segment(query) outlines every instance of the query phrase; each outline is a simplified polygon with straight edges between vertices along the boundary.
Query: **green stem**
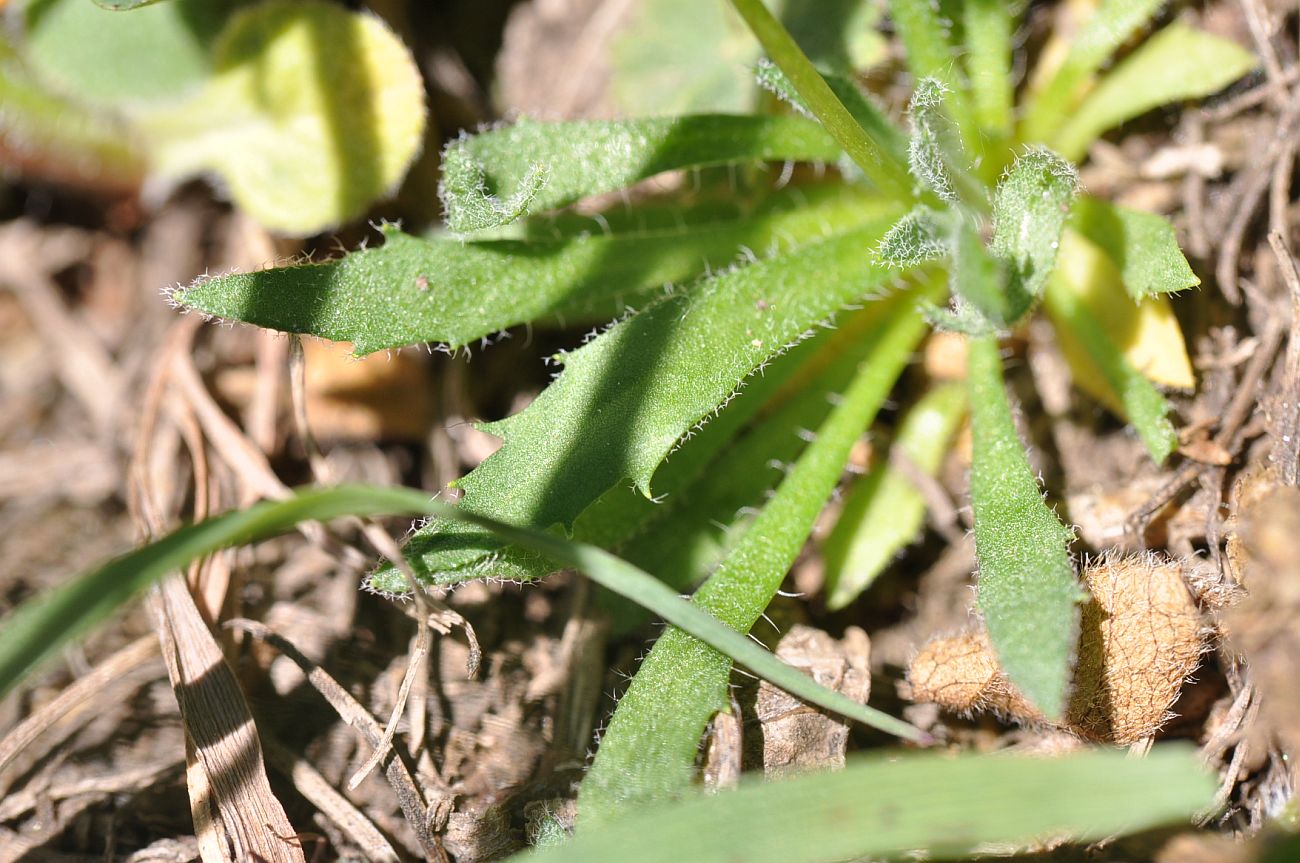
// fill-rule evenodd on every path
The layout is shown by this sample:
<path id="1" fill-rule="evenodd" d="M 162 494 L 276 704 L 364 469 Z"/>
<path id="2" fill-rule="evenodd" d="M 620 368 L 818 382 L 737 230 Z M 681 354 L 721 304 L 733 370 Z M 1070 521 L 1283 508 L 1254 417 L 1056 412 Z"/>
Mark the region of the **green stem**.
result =
<path id="1" fill-rule="evenodd" d="M 905 166 L 892 157 L 884 143 L 874 140 L 853 117 L 833 92 L 785 28 L 759 0 L 731 0 L 772 61 L 783 71 L 810 110 L 872 182 L 888 194 L 909 201 L 914 199 L 913 185 Z"/>

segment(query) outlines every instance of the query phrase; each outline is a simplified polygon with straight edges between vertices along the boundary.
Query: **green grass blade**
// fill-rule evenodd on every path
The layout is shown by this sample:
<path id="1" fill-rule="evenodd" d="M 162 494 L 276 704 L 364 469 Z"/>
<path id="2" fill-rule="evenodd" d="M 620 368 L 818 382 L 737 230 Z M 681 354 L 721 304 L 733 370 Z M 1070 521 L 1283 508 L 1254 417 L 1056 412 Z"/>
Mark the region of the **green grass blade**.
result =
<path id="1" fill-rule="evenodd" d="M 1125 288 L 1136 302 L 1156 294 L 1177 292 L 1200 284 L 1200 280 L 1191 269 L 1178 244 L 1174 228 L 1168 220 L 1158 215 L 1125 208 L 1088 196 L 1079 196 L 1072 208 L 1069 226 L 1101 248 L 1120 271 Z"/>
<path id="2" fill-rule="evenodd" d="M 286 501 L 260 503 L 242 511 L 228 513 L 176 531 L 159 540 L 87 572 L 50 593 L 27 602 L 0 623 L 0 695 L 4 694 L 25 674 L 72 639 L 97 624 L 153 582 L 214 551 L 276 535 L 305 520 L 327 520 L 347 515 L 417 514 L 425 511 L 428 497 L 409 490 L 351 487 L 326 490 L 307 490 Z"/>
<path id="3" fill-rule="evenodd" d="M 1064 708 L 1077 629 L 1077 603 L 1084 597 L 1076 582 L 1068 550 L 1071 534 L 1045 503 L 1018 437 L 1005 390 L 997 341 L 992 336 L 971 339 L 968 366 L 974 455 L 970 480 L 979 568 L 978 605 L 1001 664 L 1011 681 L 1049 718 L 1059 717 Z"/>
<path id="4" fill-rule="evenodd" d="M 1007 0 L 966 0 L 962 5 L 965 45 L 968 50 L 964 58 L 973 98 L 975 116 L 983 132 L 1004 143 L 1011 135 L 1014 79 L 1012 67 L 1013 33 L 1015 24 L 1014 3 Z"/>
<path id="5" fill-rule="evenodd" d="M 651 477 L 660 463 L 696 425 L 710 418 L 751 375 L 844 306 L 861 299 L 883 284 L 890 272 L 874 264 L 866 252 L 886 229 L 882 222 L 720 275 L 657 303 L 561 358 L 563 373 L 523 412 L 484 429 L 505 439 L 501 449 L 456 485 L 466 491 L 460 505 L 474 512 L 545 529 L 557 524 L 567 528 L 588 505 L 612 488 L 628 480 L 649 497 Z M 501 543 L 479 531 L 435 523 L 420 530 L 407 546 L 408 557 L 422 577 L 436 583 L 493 575 L 493 558 Z"/>
<path id="6" fill-rule="evenodd" d="M 1168 418 L 1169 405 L 1154 385 L 1129 362 L 1101 324 L 1074 290 L 1065 275 L 1058 273 L 1050 280 L 1045 299 L 1046 308 L 1056 327 L 1067 329 L 1082 344 L 1092 362 L 1123 405 L 1126 417 L 1133 426 L 1156 464 L 1162 464 L 1178 445 L 1177 433 Z"/>
<path id="7" fill-rule="evenodd" d="M 1082 91 L 1109 57 L 1151 19 L 1164 4 L 1164 0 L 1105 0 L 1087 19 L 1071 41 L 1068 55 L 1048 81 L 1034 94 L 1025 109 L 1019 131 L 1019 141 L 1026 143 L 1044 143 L 1050 141 L 1076 108 Z"/>
<path id="8" fill-rule="evenodd" d="M 912 183 L 903 164 L 892 154 L 890 142 L 878 140 L 859 124 L 808 59 L 784 27 L 759 0 L 732 0 L 732 5 L 738 10 L 770 58 L 785 74 L 809 111 L 815 116 L 872 183 L 886 194 L 899 200 L 910 200 L 912 196 Z"/>
<path id="9" fill-rule="evenodd" d="M 825 543 L 827 607 L 839 610 L 857 598 L 893 561 L 901 550 L 916 540 L 925 523 L 926 499 L 907 476 L 885 457 L 850 490 L 837 523 Z M 953 383 L 933 387 L 910 409 L 900 425 L 890 452 L 898 451 L 925 475 L 934 475 L 951 446 L 951 441 L 966 413 L 967 398 L 964 385 Z"/>
<path id="10" fill-rule="evenodd" d="M 1146 760 L 1128 760 L 1119 752 L 1094 751 L 1052 760 L 998 755 L 963 756 L 915 755 L 894 760 L 858 759 L 842 770 L 772 782 L 754 782 L 732 791 L 648 807 L 603 828 L 581 833 L 568 843 L 541 854 L 511 859 L 552 863 L 583 863 L 616 859 L 630 863 L 686 859 L 696 863 L 769 863 L 826 863 L 853 858 L 903 857 L 919 849 L 941 857 L 963 857 L 988 844 L 1032 845 L 1044 835 L 1069 834 L 1078 842 L 1186 820 L 1211 798 L 1213 787 L 1189 746 L 1159 746 Z"/>
<path id="11" fill-rule="evenodd" d="M 1105 76 L 1070 116 L 1053 140 L 1054 147 L 1069 159 L 1080 160 L 1094 140 L 1106 131 L 1161 105 L 1211 95 L 1257 67 L 1259 61 L 1253 54 L 1232 41 L 1197 30 L 1177 21 L 1147 40 Z"/>
<path id="12" fill-rule="evenodd" d="M 581 572 L 600 585 L 633 600 L 736 660 L 759 676 L 809 702 L 877 728 L 916 740 L 921 732 L 906 723 L 866 707 L 816 683 L 680 596 L 650 575 L 599 549 L 471 514 L 410 489 L 344 486 L 328 489 L 307 489 L 283 501 L 267 502 L 178 529 L 166 537 L 79 576 L 69 584 L 22 606 L 3 621 L 0 633 L 0 697 L 39 662 L 118 608 L 143 588 L 192 561 L 214 551 L 279 534 L 301 521 L 330 519 L 350 515 L 367 516 L 428 514 L 467 522 L 499 534 L 505 541 L 528 547 Z"/>
<path id="13" fill-rule="evenodd" d="M 959 129 L 961 138 L 969 152 L 978 158 L 985 152 L 986 145 L 969 96 L 970 88 L 960 72 L 960 64 L 955 60 L 958 53 L 950 42 L 947 24 L 941 20 L 938 4 L 927 0 L 890 0 L 889 10 L 899 37 L 905 48 L 907 65 L 917 83 L 929 78 L 942 82 L 947 91 L 943 107 Z"/>
<path id="14" fill-rule="evenodd" d="M 1079 843 L 1188 820 L 1212 799 L 1214 785 L 1189 745 L 1160 744 L 1145 759 L 1133 759 L 1114 751 L 1089 751 L 1058 758 L 993 755 L 924 754 L 851 760 L 846 768 L 776 781 L 742 783 L 740 789 L 627 811 L 622 819 L 601 828 L 583 831 L 563 845 L 510 858 L 517 863 L 661 863 L 674 860 L 695 863 L 831 863 L 852 859 L 910 858 L 920 850 L 926 859 L 966 857 L 992 845 L 1034 846 L 1047 836 L 1067 835 Z"/>
<path id="15" fill-rule="evenodd" d="M 411 344 L 432 343 L 458 349 L 512 326 L 540 318 L 583 319 L 609 314 L 620 302 L 639 303 L 667 283 L 685 282 L 710 267 L 721 268 L 732 263 L 741 247 L 766 253 L 774 249 L 787 250 L 823 237 L 828 226 L 839 231 L 874 221 L 890 208 L 862 194 L 829 184 L 777 193 L 750 213 L 711 204 L 676 211 L 670 222 L 660 208 L 644 208 L 610 217 L 611 230 L 607 235 L 596 220 L 562 219 L 557 226 L 559 238 L 548 238 L 541 227 L 517 238 L 464 242 L 448 238 L 418 239 L 385 225 L 383 246 L 351 253 L 339 260 L 203 279 L 172 294 L 174 302 L 204 313 L 274 329 L 352 342 L 358 355 Z"/>
<path id="16" fill-rule="evenodd" d="M 767 606 L 807 538 L 817 516 L 836 485 L 851 448 L 878 411 L 924 331 L 924 321 L 909 297 L 871 338 L 872 346 L 844 396 L 731 553 L 694 596 L 693 606 L 715 616 L 738 634 L 748 631 Z M 670 629 L 661 636 L 637 673 L 614 713 L 581 791 L 580 814 L 586 823 L 597 823 L 613 817 L 628 807 L 682 793 L 691 781 L 698 742 L 711 716 L 726 706 L 731 660 L 678 629 Z"/>
<path id="17" fill-rule="evenodd" d="M 618 190 L 669 170 L 761 161 L 799 161 L 834 162 L 840 155 L 840 146 L 817 125 L 800 117 L 696 115 L 672 118 L 544 123 L 524 119 L 511 126 L 461 138 L 449 144 L 443 153 L 443 176 L 439 191 L 446 210 L 448 227 L 455 232 L 468 232 L 509 224 L 522 216 L 568 205 L 591 195 Z"/>

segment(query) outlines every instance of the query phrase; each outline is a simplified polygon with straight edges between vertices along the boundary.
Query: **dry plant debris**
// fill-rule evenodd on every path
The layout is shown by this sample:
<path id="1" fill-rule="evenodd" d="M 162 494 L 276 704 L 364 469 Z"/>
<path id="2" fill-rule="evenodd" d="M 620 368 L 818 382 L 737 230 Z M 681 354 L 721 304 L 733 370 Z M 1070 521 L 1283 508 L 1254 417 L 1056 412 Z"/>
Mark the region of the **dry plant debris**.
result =
<path id="1" fill-rule="evenodd" d="M 1184 583 L 1181 565 L 1147 555 L 1108 559 L 1084 569 L 1084 580 L 1093 600 L 1084 606 L 1072 690 L 1062 727 L 1086 739 L 1127 745 L 1153 736 L 1167 720 L 1184 680 L 1196 669 L 1206 645 L 1206 631 L 1199 612 Z M 960 712 L 991 712 L 1037 726 L 1048 722 L 1005 678 L 984 632 L 973 631 L 929 642 L 912 661 L 908 675 L 913 698 Z"/>

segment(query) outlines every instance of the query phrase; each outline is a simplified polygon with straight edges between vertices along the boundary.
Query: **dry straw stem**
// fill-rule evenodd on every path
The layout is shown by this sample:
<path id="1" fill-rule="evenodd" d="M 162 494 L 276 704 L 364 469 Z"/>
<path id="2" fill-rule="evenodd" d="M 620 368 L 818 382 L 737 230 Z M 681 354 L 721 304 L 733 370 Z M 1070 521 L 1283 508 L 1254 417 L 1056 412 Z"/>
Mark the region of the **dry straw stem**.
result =
<path id="1" fill-rule="evenodd" d="M 1084 579 L 1093 601 L 1084 607 L 1072 693 L 1061 727 L 1089 740 L 1127 744 L 1151 737 L 1166 720 L 1184 679 L 1194 671 L 1205 646 L 1205 626 L 1184 582 L 1180 564 L 1149 555 L 1102 559 L 1084 570 Z M 914 659 L 908 671 L 913 700 L 933 702 L 951 710 L 968 713 L 990 711 L 1031 724 L 1047 724 L 1045 717 L 1012 687 L 999 666 L 984 630 L 978 630 L 932 640 Z"/>

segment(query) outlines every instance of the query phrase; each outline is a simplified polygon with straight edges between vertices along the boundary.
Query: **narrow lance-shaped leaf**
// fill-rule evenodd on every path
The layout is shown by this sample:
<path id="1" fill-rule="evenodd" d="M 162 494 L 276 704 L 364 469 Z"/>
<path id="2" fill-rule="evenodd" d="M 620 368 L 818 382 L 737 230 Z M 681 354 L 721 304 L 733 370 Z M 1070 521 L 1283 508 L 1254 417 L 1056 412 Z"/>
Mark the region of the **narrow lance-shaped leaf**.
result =
<path id="1" fill-rule="evenodd" d="M 938 5 L 930 0 L 889 0 L 889 10 L 900 39 L 904 45 L 908 67 L 918 83 L 926 79 L 933 79 L 941 83 L 948 95 L 943 108 L 955 123 L 959 135 L 968 150 L 977 156 L 983 153 L 985 144 L 969 96 L 970 88 L 960 72 L 960 64 L 956 62 L 957 52 L 951 43 L 950 32 L 951 22 L 941 17 Z"/>
<path id="2" fill-rule="evenodd" d="M 1161 105 L 1182 100 L 1199 98 L 1217 92 L 1256 67 L 1259 63 L 1254 55 L 1234 42 L 1198 30 L 1176 21 L 1147 40 L 1104 77 L 1079 106 L 1053 139 L 1053 146 L 1068 159 L 1081 159 L 1093 141 L 1105 131 Z"/>
<path id="3" fill-rule="evenodd" d="M 1078 180 L 1074 167 L 1058 155 L 1044 148 L 1028 148 L 1008 169 L 995 190 L 993 205 L 994 233 L 990 248 L 993 254 L 1010 264 L 1010 279 L 1007 287 L 1009 303 L 1013 307 L 1027 308 L 1027 301 L 1041 296 L 1054 265 L 1060 238 L 1076 193 Z"/>
<path id="4" fill-rule="evenodd" d="M 695 594 L 692 602 L 740 633 L 747 632 L 769 603 L 808 536 L 818 514 L 835 487 L 852 446 L 879 409 L 925 329 L 912 297 L 906 295 L 871 339 L 872 347 L 844 396 L 731 553 Z M 640 667 L 612 717 L 580 794 L 580 816 L 586 825 L 606 821 L 636 805 L 679 794 L 689 786 L 699 740 L 711 716 L 725 706 L 731 664 L 728 658 L 676 628 L 662 635 Z"/>
<path id="5" fill-rule="evenodd" d="M 882 322 L 904 302 L 915 305 L 912 292 L 899 297 L 871 302 L 862 310 L 845 317 L 816 344 L 801 345 L 796 351 L 817 347 L 763 405 L 762 418 L 719 452 L 718 457 L 700 470 L 694 482 L 658 505 L 647 504 L 656 516 L 615 549 L 620 556 L 654 574 L 674 589 L 689 590 L 716 568 L 726 554 L 743 537 L 785 470 L 806 446 L 808 432 L 819 427 L 874 346 Z M 684 453 L 690 450 L 734 409 L 732 404 L 681 451 L 673 455 L 655 476 L 655 489 L 664 489 Z M 615 627 L 626 629 L 645 620 L 625 603 L 606 603 L 614 612 Z M 737 401 L 749 398 L 760 385 L 766 387 L 787 357 L 782 358 L 742 391 Z M 575 525 L 575 538 L 581 538 L 587 511 Z"/>
<path id="6" fill-rule="evenodd" d="M 732 263 L 741 247 L 765 253 L 821 239 L 827 226 L 845 230 L 877 219 L 887 208 L 859 193 L 829 185 L 778 194 L 751 213 L 710 205 L 675 211 L 670 220 L 651 212 L 656 222 L 647 230 L 634 229 L 637 211 L 608 220 L 616 225 L 607 235 L 592 221 L 579 234 L 566 219 L 567 236 L 461 242 L 450 238 L 418 239 L 385 225 L 383 246 L 358 251 L 337 260 L 204 279 L 173 293 L 173 301 L 205 313 L 275 329 L 352 342 L 357 355 L 410 344 L 431 343 L 458 349 L 512 326 L 547 317 L 571 321 L 616 312 L 619 301 L 639 305 L 666 283 L 682 283 L 710 266 L 720 268 Z"/>
<path id="7" fill-rule="evenodd" d="M 742 781 L 740 788 L 632 810 L 608 826 L 583 831 L 559 846 L 510 858 L 513 863 L 652 863 L 677 859 L 700 863 L 832 863 L 853 859 L 912 859 L 919 850 L 929 859 L 959 859 L 995 848 L 1038 847 L 1044 837 L 1068 836 L 1080 843 L 1186 820 L 1212 799 L 1214 784 L 1188 745 L 1159 743 L 1147 757 L 1135 760 L 1115 751 L 1082 751 L 1060 758 L 934 753 L 854 759 L 842 770 L 820 772 L 779 781 Z"/>
<path id="8" fill-rule="evenodd" d="M 908 152 L 908 163 L 911 174 L 928 190 L 945 202 L 954 203 L 958 201 L 958 177 L 962 170 L 960 163 L 961 145 L 948 119 L 943 113 L 944 100 L 952 93 L 939 79 L 926 78 L 919 81 L 909 103 L 909 117 L 911 128 Z"/>
<path id="9" fill-rule="evenodd" d="M 453 140 L 444 151 L 439 192 L 446 210 L 448 228 L 461 233 L 507 225 L 525 215 L 564 206 L 595 194 L 616 191 L 669 170 L 761 161 L 835 161 L 841 153 L 837 143 L 817 125 L 803 118 L 725 115 L 699 115 L 670 118 L 552 123 L 522 119 L 511 126 Z"/>
<path id="10" fill-rule="evenodd" d="M 1026 143 L 1050 141 L 1075 108 L 1082 91 L 1108 58 L 1154 16 L 1165 0 L 1104 0 L 1086 19 L 1079 32 L 1070 39 L 1067 55 L 1060 65 L 1038 89 L 1031 92 L 1019 130 L 1019 139 Z"/>
<path id="11" fill-rule="evenodd" d="M 654 474 L 655 498 L 648 498 L 630 486 L 616 485 L 589 505 L 574 521 L 572 539 L 619 553 L 635 565 L 644 566 L 645 558 L 632 559 L 633 546 L 623 546 L 631 537 L 652 529 L 678 510 L 684 494 L 696 501 L 696 489 L 716 464 L 720 453 L 726 452 L 730 460 L 733 439 L 791 383 L 803 375 L 806 366 L 815 365 L 833 337 L 846 330 L 846 326 L 820 332 L 774 360 L 758 375 L 752 376 L 734 398 L 718 411 L 718 415 L 684 441 Z M 494 576 L 513 581 L 526 581 L 545 577 L 563 566 L 525 548 L 510 545 L 493 552 L 491 567 Z M 370 574 L 366 587 L 384 594 L 404 594 L 410 589 L 404 574 L 391 566 Z M 626 617 L 643 621 L 643 615 L 634 612 Z M 623 609 L 635 604 L 611 601 Z"/>
<path id="12" fill-rule="evenodd" d="M 827 607 L 837 610 L 854 601 L 890 565 L 901 550 L 916 540 L 925 522 L 926 499 L 907 474 L 892 463 L 890 454 L 883 454 L 879 463 L 850 490 L 832 533 L 825 542 Z M 965 387 L 957 382 L 931 388 L 905 415 L 889 453 L 899 453 L 924 475 L 934 475 L 950 448 L 951 440 L 965 414 L 967 401 Z"/>
<path id="13" fill-rule="evenodd" d="M 971 339 L 968 363 L 972 423 L 973 459 L 970 483 L 979 569 L 978 604 L 1001 665 L 1014 685 L 1049 718 L 1058 718 L 1064 708 L 1078 617 L 1076 605 L 1084 596 L 1077 585 L 1068 550 L 1071 535 L 1044 501 L 1017 434 L 1004 388 L 997 340 L 991 336 Z"/>
<path id="14" fill-rule="evenodd" d="M 1046 296 L 1046 306 L 1058 330 L 1067 329 L 1082 345 L 1123 406 L 1125 416 L 1134 426 L 1152 458 L 1157 464 L 1161 464 L 1176 447 L 1178 442 L 1177 435 L 1167 416 L 1170 407 L 1154 385 L 1126 360 L 1106 331 L 1071 287 L 1066 274 L 1058 274 L 1050 281 Z"/>
<path id="15" fill-rule="evenodd" d="M 872 183 L 887 195 L 902 201 L 911 200 L 912 184 L 905 167 L 891 152 L 889 142 L 878 139 L 860 125 L 808 59 L 784 27 L 759 0 L 732 0 L 732 4 L 742 16 L 770 58 L 784 73 L 808 110 L 815 116 Z"/>
<path id="16" fill-rule="evenodd" d="M 524 412 L 483 428 L 505 440 L 502 448 L 457 484 L 465 493 L 460 505 L 473 511 L 543 528 L 570 524 L 596 498 L 628 479 L 646 496 L 654 470 L 692 428 L 715 412 L 749 376 L 842 307 L 865 296 L 889 275 L 863 252 L 879 239 L 882 223 L 720 275 L 632 316 L 581 348 L 562 357 L 563 373 Z M 435 523 L 420 530 L 407 545 L 407 555 L 423 578 L 438 582 L 490 575 L 498 542 L 480 532 Z"/>
<path id="17" fill-rule="evenodd" d="M 1200 284 L 1200 280 L 1191 269 L 1179 246 L 1173 226 L 1162 216 L 1118 206 L 1089 196 L 1081 196 L 1073 204 L 1069 226 L 1104 250 L 1120 272 L 1125 287 L 1134 301 L 1160 294 L 1177 292 Z"/>
<path id="18" fill-rule="evenodd" d="M 80 575 L 70 583 L 30 601 L 4 619 L 0 641 L 0 696 L 35 666 L 153 582 L 216 550 L 273 536 L 302 521 L 331 519 L 351 515 L 431 514 L 467 522 L 500 535 L 504 541 L 526 546 L 585 574 L 601 586 L 639 602 L 669 622 L 693 634 L 781 688 L 816 705 L 889 732 L 920 740 L 924 736 L 912 726 L 862 705 L 809 679 L 679 596 L 651 576 L 604 551 L 471 514 L 410 489 L 343 485 L 337 488 L 304 490 L 284 500 L 264 502 L 181 528 L 155 542 Z"/>

